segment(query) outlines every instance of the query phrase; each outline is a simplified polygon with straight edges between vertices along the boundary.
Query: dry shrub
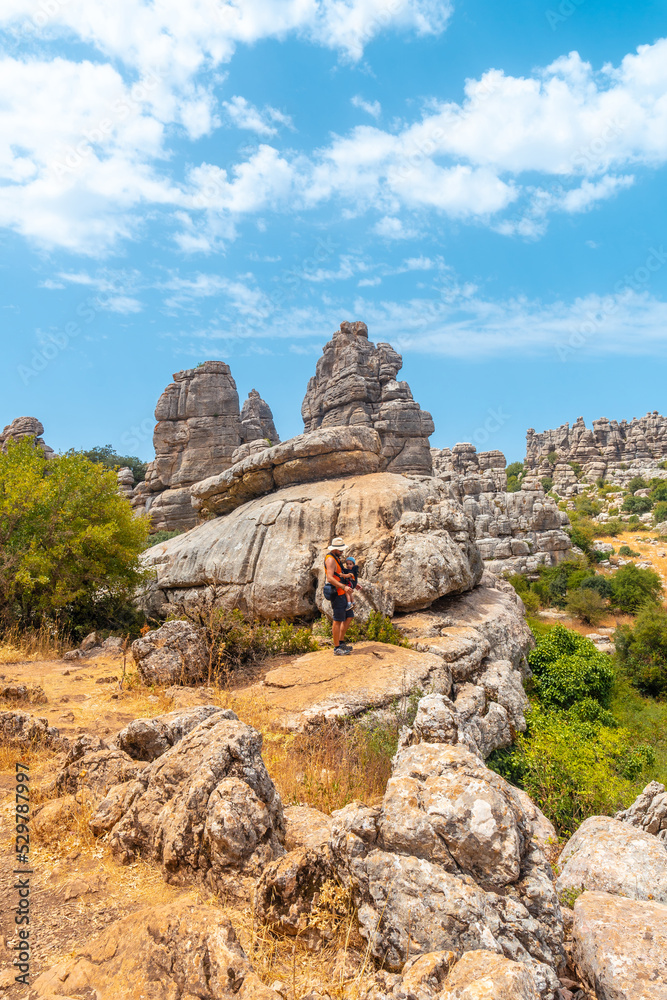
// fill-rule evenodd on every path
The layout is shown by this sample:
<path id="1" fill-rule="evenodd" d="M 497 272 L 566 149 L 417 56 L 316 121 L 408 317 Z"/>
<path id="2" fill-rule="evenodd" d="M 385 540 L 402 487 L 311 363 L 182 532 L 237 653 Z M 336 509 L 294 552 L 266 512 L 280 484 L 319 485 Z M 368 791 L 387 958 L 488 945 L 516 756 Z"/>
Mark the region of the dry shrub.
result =
<path id="1" fill-rule="evenodd" d="M 4 631 L 0 639 L 0 664 L 7 664 L 30 661 L 58 659 L 71 647 L 71 643 L 62 637 L 54 627 L 48 626 L 43 626 L 38 629 L 20 631 L 16 625 Z"/>

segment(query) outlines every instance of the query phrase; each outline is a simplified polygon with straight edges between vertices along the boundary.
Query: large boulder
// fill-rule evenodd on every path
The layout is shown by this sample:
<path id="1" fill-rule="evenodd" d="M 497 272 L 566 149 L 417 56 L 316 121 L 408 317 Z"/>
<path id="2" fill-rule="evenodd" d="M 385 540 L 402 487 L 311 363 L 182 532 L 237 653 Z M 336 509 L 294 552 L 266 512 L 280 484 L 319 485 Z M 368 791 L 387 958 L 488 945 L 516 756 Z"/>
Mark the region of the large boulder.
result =
<path id="1" fill-rule="evenodd" d="M 177 709 L 169 713 L 151 718 L 133 720 L 117 734 L 115 741 L 122 751 L 135 760 L 151 762 L 164 753 L 204 720 L 216 714 L 221 719 L 230 719 L 238 721 L 236 714 L 230 710 L 213 705 L 199 705 L 184 709 Z"/>
<path id="2" fill-rule="evenodd" d="M 179 901 L 165 905 L 143 908 L 115 922 L 90 943 L 85 944 L 35 979 L 31 986 L 38 997 L 94 996 L 99 1000 L 126 1000 L 148 996 L 153 1000 L 173 1000 L 177 997 L 205 1000 L 280 1000 L 280 994 L 262 984 L 254 972 L 237 938 L 229 919 L 213 907 Z"/>
<path id="3" fill-rule="evenodd" d="M 642 900 L 652 899 L 667 904 L 667 848 L 652 834 L 639 830 L 628 824 L 606 816 L 596 816 L 586 819 L 564 847 L 559 863 L 563 866 L 557 881 L 558 893 L 586 890 L 596 890 Z"/>
<path id="4" fill-rule="evenodd" d="M 187 877 L 204 876 L 213 884 L 229 870 L 260 867 L 283 852 L 284 826 L 282 803 L 261 758 L 262 737 L 256 730 L 238 721 L 222 719 L 214 713 L 143 770 L 136 781 L 113 788 L 90 821 L 97 834 L 109 830 L 112 850 L 120 860 L 128 861 L 139 855 L 160 862 L 169 878 L 180 872 Z"/>
<path id="5" fill-rule="evenodd" d="M 205 680 L 209 669 L 209 656 L 200 631 L 191 622 L 175 620 L 166 623 L 159 628 L 148 633 L 132 643 L 131 652 L 142 680 L 145 684 L 170 685 L 188 685 Z"/>
<path id="6" fill-rule="evenodd" d="M 617 813 L 615 818 L 654 835 L 660 839 L 667 845 L 667 792 L 664 785 L 652 780 L 643 790 L 631 806 L 626 810 Z"/>
<path id="7" fill-rule="evenodd" d="M 368 580 L 378 593 L 376 602 L 385 612 L 427 607 L 443 595 L 471 590 L 480 579 L 482 567 L 471 524 L 444 484 L 433 478 L 409 478 L 389 473 L 378 473 L 350 479 L 338 479 L 289 487 L 250 501 L 224 517 L 209 521 L 182 535 L 155 546 L 144 553 L 144 564 L 156 571 L 156 581 L 143 597 L 143 605 L 155 613 L 165 614 L 171 601 L 194 598 L 214 585 L 220 604 L 264 619 L 312 617 L 317 607 L 325 607 L 322 595 L 325 550 L 333 536 L 343 535 L 360 568 L 362 580 Z"/>
<path id="8" fill-rule="evenodd" d="M 62 767 L 56 775 L 55 787 L 59 796 L 83 792 L 88 800 L 97 803 L 106 796 L 112 787 L 133 781 L 140 773 L 143 765 L 137 763 L 127 754 L 119 749 L 107 746 L 103 742 L 100 748 L 88 750 L 80 741 L 75 741 L 69 750 Z"/>
<path id="9" fill-rule="evenodd" d="M 432 468 L 428 438 L 434 432 L 433 418 L 414 401 L 408 383 L 395 381 L 403 359 L 389 344 L 380 343 L 376 346 L 368 340 L 368 330 L 363 322 L 343 322 L 326 345 L 316 367 L 316 375 L 310 379 L 302 407 L 302 414 L 306 431 L 349 425 L 372 427 L 379 433 L 381 440 L 381 470 L 431 474 Z"/>
<path id="10" fill-rule="evenodd" d="M 481 949 L 467 952 L 454 966 L 447 976 L 438 995 L 438 1000 L 499 1000 L 540 1000 L 544 997 L 551 997 L 554 993 L 535 972 L 535 967 L 530 964 L 513 961 L 495 952 Z"/>
<path id="11" fill-rule="evenodd" d="M 202 516 L 227 514 L 251 499 L 290 485 L 338 478 L 345 475 L 361 475 L 377 472 L 380 466 L 381 439 L 375 430 L 363 427 L 338 427 L 318 430 L 292 438 L 281 444 L 259 450 L 251 449 L 247 455 L 224 472 L 206 479 L 190 487 L 193 508 Z"/>
<path id="12" fill-rule="evenodd" d="M 636 900 L 597 891 L 588 891 L 579 896 L 575 902 L 572 935 L 572 956 L 579 973 L 600 1000 L 663 1000 L 667 995 L 667 906 L 656 902 Z"/>

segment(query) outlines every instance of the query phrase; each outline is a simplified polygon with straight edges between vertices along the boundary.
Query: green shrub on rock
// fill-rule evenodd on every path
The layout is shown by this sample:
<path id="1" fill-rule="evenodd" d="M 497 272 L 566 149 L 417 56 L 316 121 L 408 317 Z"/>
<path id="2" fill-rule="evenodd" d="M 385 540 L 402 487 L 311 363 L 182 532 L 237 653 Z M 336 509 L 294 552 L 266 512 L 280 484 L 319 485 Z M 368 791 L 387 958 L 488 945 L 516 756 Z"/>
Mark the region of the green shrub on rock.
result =
<path id="1" fill-rule="evenodd" d="M 593 698 L 604 706 L 608 705 L 614 681 L 614 672 L 608 656 L 599 652 L 590 640 L 557 624 L 547 635 L 539 639 L 534 650 L 529 653 L 528 662 L 534 674 L 537 694 L 544 706 L 556 708 L 568 708 L 576 702 L 586 698 Z"/>

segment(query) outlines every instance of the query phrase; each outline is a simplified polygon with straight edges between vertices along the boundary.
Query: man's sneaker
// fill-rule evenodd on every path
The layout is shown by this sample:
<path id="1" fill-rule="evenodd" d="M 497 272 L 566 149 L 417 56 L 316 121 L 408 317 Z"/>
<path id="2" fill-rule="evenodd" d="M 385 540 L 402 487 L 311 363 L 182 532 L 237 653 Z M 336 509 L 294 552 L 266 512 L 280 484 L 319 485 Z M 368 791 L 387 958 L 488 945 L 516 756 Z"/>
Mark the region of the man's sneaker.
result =
<path id="1" fill-rule="evenodd" d="M 351 649 L 341 644 L 334 648 L 334 655 L 350 655 Z"/>
<path id="2" fill-rule="evenodd" d="M 353 642 L 343 641 L 339 645 L 343 647 L 351 650 L 353 646 Z"/>

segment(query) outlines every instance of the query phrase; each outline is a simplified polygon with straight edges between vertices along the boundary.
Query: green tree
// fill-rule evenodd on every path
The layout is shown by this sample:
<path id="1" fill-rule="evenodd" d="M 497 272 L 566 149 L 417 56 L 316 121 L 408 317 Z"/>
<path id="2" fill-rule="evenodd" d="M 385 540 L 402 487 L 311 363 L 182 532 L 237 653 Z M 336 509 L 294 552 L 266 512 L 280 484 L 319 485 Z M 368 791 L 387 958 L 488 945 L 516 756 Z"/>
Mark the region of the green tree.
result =
<path id="1" fill-rule="evenodd" d="M 643 604 L 656 602 L 662 592 L 662 583 L 660 577 L 655 571 L 648 569 L 640 569 L 633 562 L 618 569 L 612 579 L 612 601 L 620 610 L 630 613 L 636 613 Z"/>
<path id="2" fill-rule="evenodd" d="M 653 503 L 650 497 L 627 495 L 623 501 L 622 510 L 637 515 L 645 513 L 651 510 Z"/>
<path id="3" fill-rule="evenodd" d="M 659 501 L 655 506 L 653 511 L 655 523 L 658 524 L 663 523 L 667 518 L 667 502 L 663 501 Z"/>
<path id="4" fill-rule="evenodd" d="M 507 492 L 516 492 L 520 489 L 521 481 L 524 471 L 524 466 L 522 462 L 513 462 L 508 465 L 506 469 L 507 477 Z"/>
<path id="5" fill-rule="evenodd" d="M 639 476 L 634 476 L 629 482 L 627 486 L 627 490 L 630 494 L 634 494 L 637 490 L 647 488 L 649 485 L 643 477 Z"/>
<path id="6" fill-rule="evenodd" d="M 606 603 L 602 596 L 596 590 L 580 587 L 569 592 L 566 604 L 566 609 L 569 615 L 586 624 L 595 625 L 601 621 L 605 613 Z"/>
<path id="7" fill-rule="evenodd" d="M 627 626 L 620 626 L 617 630 L 615 637 L 616 646 L 620 661 L 624 665 L 631 682 L 642 694 L 658 698 L 667 698 L 667 611 L 662 607 L 649 605 L 644 607 L 638 616 L 634 628 Z"/>
<path id="8" fill-rule="evenodd" d="M 83 607 L 92 608 L 97 604 L 129 599 L 133 589 L 143 577 L 138 559 L 148 536 L 148 520 L 134 517 L 128 501 L 117 493 L 116 474 L 91 462 L 81 454 L 70 453 L 49 459 L 27 439 L 10 445 L 6 454 L 0 454 L 0 618 L 5 624 L 15 622 L 23 626 L 56 620 L 66 627 L 78 618 Z"/>
<path id="9" fill-rule="evenodd" d="M 101 464 L 106 468 L 112 469 L 116 470 L 123 467 L 129 467 L 132 471 L 136 482 L 143 481 L 145 477 L 147 467 L 147 463 L 142 462 L 137 456 L 124 456 L 117 454 L 111 445 L 109 444 L 103 446 L 97 447 L 81 453 L 92 462 Z"/>

